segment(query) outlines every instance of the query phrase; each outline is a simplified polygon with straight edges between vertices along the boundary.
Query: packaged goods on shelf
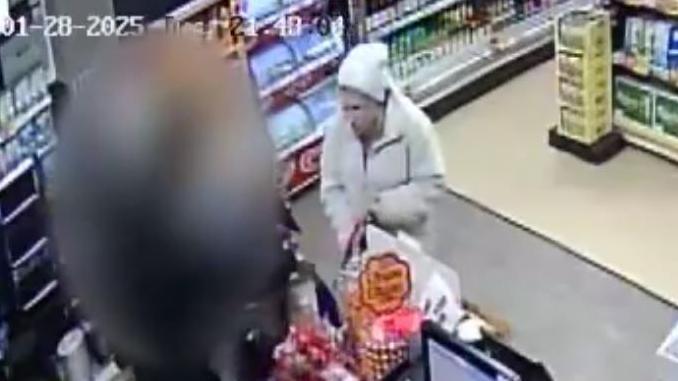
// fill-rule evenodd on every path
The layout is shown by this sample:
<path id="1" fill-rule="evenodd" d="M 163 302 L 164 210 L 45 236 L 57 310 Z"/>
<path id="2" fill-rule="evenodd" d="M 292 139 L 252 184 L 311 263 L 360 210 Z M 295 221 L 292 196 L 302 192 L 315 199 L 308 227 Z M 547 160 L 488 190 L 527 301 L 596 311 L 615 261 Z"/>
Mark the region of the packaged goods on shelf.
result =
<path id="1" fill-rule="evenodd" d="M 623 52 L 614 59 L 618 63 L 641 75 L 651 75 L 657 78 L 674 83 L 678 83 L 678 24 L 664 20 L 657 20 L 634 17 L 627 18 Z"/>
<path id="2" fill-rule="evenodd" d="M 14 86 L 0 94 L 0 175 L 5 175 L 26 159 L 38 153 L 54 142 L 54 138 L 51 115 L 48 110 L 52 99 L 48 96 L 47 85 L 48 80 L 45 69 L 40 66 L 26 73 Z"/>
<path id="3" fill-rule="evenodd" d="M 615 80 L 615 120 L 628 121 L 635 124 L 649 128 L 652 124 L 653 120 L 653 91 L 651 87 L 634 80 L 627 78 L 618 76 Z"/>
<path id="4" fill-rule="evenodd" d="M 673 32 L 677 32 L 678 28 L 669 22 L 658 20 L 654 22 L 654 36 L 652 50 L 651 70 L 652 74 L 658 78 L 665 80 L 669 80 L 672 63 L 673 59 L 670 55 L 670 49 Z"/>
<path id="5" fill-rule="evenodd" d="M 391 66 L 396 77 L 401 78 L 411 75 L 419 69 L 444 56 L 455 53 L 489 34 L 491 23 L 479 12 L 474 7 L 471 2 L 460 2 L 454 4 L 450 7 L 393 33 L 385 39 L 390 48 Z M 494 16 L 498 16 L 499 7 L 493 8 Z"/>
<path id="6" fill-rule="evenodd" d="M 629 65 L 636 71 L 645 75 L 649 73 L 650 62 L 652 46 L 652 38 L 653 32 L 652 23 L 648 20 L 638 17 L 631 17 L 627 19 L 626 26 L 625 50 L 627 55 Z"/>

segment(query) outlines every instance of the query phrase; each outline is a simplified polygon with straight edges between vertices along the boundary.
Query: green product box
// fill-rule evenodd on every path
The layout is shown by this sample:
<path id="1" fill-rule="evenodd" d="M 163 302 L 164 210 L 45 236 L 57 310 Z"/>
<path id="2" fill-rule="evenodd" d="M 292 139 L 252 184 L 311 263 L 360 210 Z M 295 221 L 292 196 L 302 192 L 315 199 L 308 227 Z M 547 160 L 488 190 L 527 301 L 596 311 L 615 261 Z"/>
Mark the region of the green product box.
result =
<path id="1" fill-rule="evenodd" d="M 654 122 L 653 126 L 658 129 L 666 133 L 675 137 L 678 137 L 678 97 L 662 92 L 657 92 L 655 96 L 655 101 Z"/>
<path id="2" fill-rule="evenodd" d="M 648 127 L 652 126 L 653 118 L 653 112 L 652 103 L 653 93 L 650 88 L 632 80 L 618 76 L 615 81 L 615 94 L 614 99 L 616 112 L 621 113 L 625 117 L 643 125 Z"/>

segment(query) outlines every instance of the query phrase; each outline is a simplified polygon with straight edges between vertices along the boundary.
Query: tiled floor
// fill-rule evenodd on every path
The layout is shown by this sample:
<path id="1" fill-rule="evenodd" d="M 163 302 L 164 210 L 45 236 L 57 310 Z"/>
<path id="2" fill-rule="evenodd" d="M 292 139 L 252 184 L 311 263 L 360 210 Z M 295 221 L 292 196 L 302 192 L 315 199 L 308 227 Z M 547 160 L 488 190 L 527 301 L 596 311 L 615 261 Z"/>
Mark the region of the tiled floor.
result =
<path id="1" fill-rule="evenodd" d="M 554 64 L 549 62 L 530 71 L 472 103 L 454 112 L 439 122 L 439 131 L 448 169 L 449 183 L 452 189 L 509 218 L 561 243 L 591 260 L 639 284 L 666 299 L 678 304 L 678 166 L 630 148 L 604 166 L 596 167 L 550 148 L 546 143 L 547 131 L 557 121 Z"/>

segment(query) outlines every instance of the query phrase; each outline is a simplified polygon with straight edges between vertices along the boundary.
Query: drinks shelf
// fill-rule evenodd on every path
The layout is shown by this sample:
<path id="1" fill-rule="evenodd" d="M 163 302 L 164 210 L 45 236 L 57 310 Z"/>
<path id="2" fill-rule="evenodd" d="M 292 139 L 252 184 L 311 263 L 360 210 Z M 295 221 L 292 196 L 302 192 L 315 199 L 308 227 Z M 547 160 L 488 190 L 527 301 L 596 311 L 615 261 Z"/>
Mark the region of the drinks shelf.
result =
<path id="1" fill-rule="evenodd" d="M 615 74 L 618 75 L 630 77 L 645 83 L 658 89 L 674 93 L 678 93 L 678 84 L 672 82 L 658 77 L 650 73 L 642 73 L 627 65 L 622 61 L 615 58 L 613 65 L 615 70 Z"/>
<path id="2" fill-rule="evenodd" d="M 439 0 L 423 8 L 402 18 L 390 22 L 368 32 L 368 40 L 380 40 L 395 32 L 419 21 L 435 14 L 461 1 L 462 0 Z"/>
<path id="3" fill-rule="evenodd" d="M 615 126 L 621 130 L 625 140 L 634 145 L 640 148 L 656 154 L 678 163 L 678 137 L 665 133 L 660 130 L 639 123 L 624 117 L 616 114 L 614 120 Z"/>
<path id="4" fill-rule="evenodd" d="M 476 42 L 453 54 L 441 58 L 420 69 L 412 75 L 400 80 L 400 84 L 415 101 L 423 107 L 427 107 L 432 105 L 449 94 L 453 94 L 502 67 L 553 43 L 553 28 L 555 17 L 570 11 L 591 5 L 591 0 L 570 0 L 556 4 L 552 7 L 506 27 L 501 31 L 484 37 Z"/>
<path id="5" fill-rule="evenodd" d="M 4 145 L 9 141 L 13 139 L 20 134 L 23 128 L 28 125 L 28 123 L 46 109 L 52 104 L 52 100 L 50 96 L 45 96 L 41 101 L 37 102 L 27 110 L 21 113 L 8 123 L 10 124 L 14 130 L 11 134 L 0 141 L 0 146 Z"/>

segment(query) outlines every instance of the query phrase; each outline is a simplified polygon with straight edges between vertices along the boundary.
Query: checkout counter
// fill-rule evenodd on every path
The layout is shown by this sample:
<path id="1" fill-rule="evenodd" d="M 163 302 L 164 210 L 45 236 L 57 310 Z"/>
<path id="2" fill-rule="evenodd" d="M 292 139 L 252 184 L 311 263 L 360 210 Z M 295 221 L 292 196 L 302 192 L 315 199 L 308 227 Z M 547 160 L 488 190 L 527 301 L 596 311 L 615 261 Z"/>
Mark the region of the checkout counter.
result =
<path id="1" fill-rule="evenodd" d="M 362 245 L 366 245 L 363 251 L 368 256 L 377 253 L 365 262 L 364 258 L 360 260 L 363 264 L 364 272 L 373 267 L 369 262 L 374 259 L 380 262 L 380 255 L 391 256 L 396 252 L 403 255 L 399 258 L 404 262 L 409 262 L 410 272 L 406 277 L 411 280 L 411 294 L 410 307 L 418 307 L 426 320 L 421 325 L 421 331 L 409 340 L 417 345 L 410 345 L 409 361 L 397 367 L 382 380 L 387 381 L 554 381 L 542 364 L 523 355 L 507 344 L 501 341 L 484 327 L 492 328 L 482 318 L 471 312 L 462 304 L 448 303 L 449 310 L 424 307 L 432 305 L 440 307 L 443 301 L 461 300 L 460 282 L 455 271 L 444 264 L 422 253 L 416 248 L 411 253 L 407 253 L 412 247 L 407 237 L 395 238 L 377 228 L 368 227 L 366 237 Z M 385 269 L 381 277 L 361 274 L 361 280 L 383 278 L 385 274 L 394 272 Z M 459 316 L 454 325 L 449 324 L 451 315 Z M 394 284 L 382 285 L 387 289 L 393 289 Z M 363 287 L 372 287 L 362 282 Z M 438 283 L 431 280 L 438 277 Z"/>

